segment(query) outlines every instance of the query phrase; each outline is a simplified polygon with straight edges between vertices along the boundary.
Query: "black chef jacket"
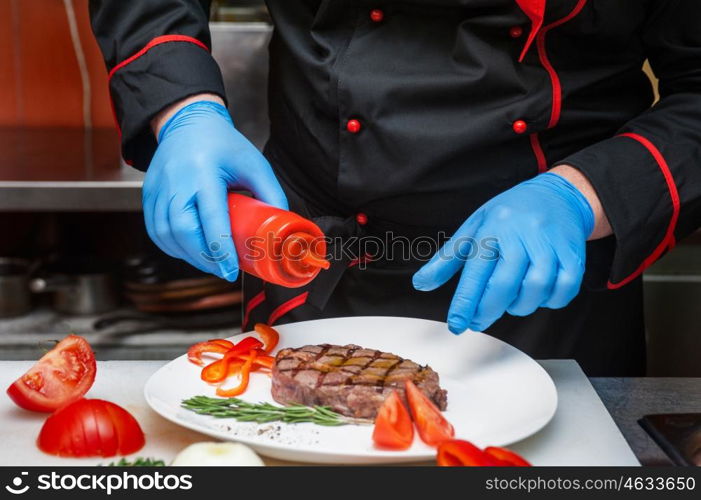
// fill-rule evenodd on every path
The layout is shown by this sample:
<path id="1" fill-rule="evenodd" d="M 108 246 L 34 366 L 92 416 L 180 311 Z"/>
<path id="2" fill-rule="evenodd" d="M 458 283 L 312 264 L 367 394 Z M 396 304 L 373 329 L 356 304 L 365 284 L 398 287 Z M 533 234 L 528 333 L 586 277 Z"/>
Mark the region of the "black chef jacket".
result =
<path id="1" fill-rule="evenodd" d="M 453 232 L 473 211 L 495 195 L 555 165 L 569 164 L 584 172 L 598 193 L 615 235 L 588 245 L 585 287 L 569 307 L 558 311 L 543 309 L 528 318 L 504 317 L 488 331 L 539 357 L 576 357 L 590 374 L 640 374 L 644 355 L 640 274 L 700 222 L 701 215 L 701 2 L 690 0 L 268 0 L 275 27 L 271 47 L 269 98 L 272 135 L 265 151 L 295 209 L 316 220 L 331 234 L 431 236 Z M 110 89 L 125 159 L 146 170 L 157 144 L 148 125 L 152 117 L 166 106 L 192 94 L 211 92 L 226 98 L 219 69 L 209 53 L 208 0 L 151 0 L 147 2 L 91 0 L 92 25 L 110 73 Z M 315 317 L 354 314 L 398 314 L 444 320 L 455 283 L 429 294 L 412 290 L 410 277 L 421 263 L 376 261 L 357 265 L 363 254 L 304 290 L 288 290 L 246 279 L 246 321 L 280 322 Z M 640 68 L 648 58 L 660 82 L 660 100 L 653 108 L 651 84 Z"/>

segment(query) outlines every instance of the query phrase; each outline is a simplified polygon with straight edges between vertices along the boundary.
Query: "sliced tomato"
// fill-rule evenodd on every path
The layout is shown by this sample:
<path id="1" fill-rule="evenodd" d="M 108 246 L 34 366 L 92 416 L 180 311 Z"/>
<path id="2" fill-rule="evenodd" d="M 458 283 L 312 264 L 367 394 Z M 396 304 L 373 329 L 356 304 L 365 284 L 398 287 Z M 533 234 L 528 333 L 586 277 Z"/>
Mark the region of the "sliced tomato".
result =
<path id="1" fill-rule="evenodd" d="M 414 435 L 414 427 L 409 412 L 401 400 L 395 390 L 385 400 L 378 413 L 375 422 L 372 437 L 376 447 L 395 450 L 404 450 L 410 447 L 413 441 Z"/>
<path id="2" fill-rule="evenodd" d="M 57 344 L 52 350 L 47 353 L 28 371 L 13 383 L 7 390 L 9 397 L 19 406 L 28 410 L 42 412 L 52 412 L 58 408 L 78 399 L 85 395 L 94 382 L 96 371 L 96 363 L 94 354 L 88 342 L 82 337 L 75 335 L 69 335 Z"/>
<path id="3" fill-rule="evenodd" d="M 251 368 L 256 358 L 257 354 L 257 350 L 250 350 L 248 358 L 240 369 L 239 375 L 240 377 L 239 385 L 225 390 L 222 386 L 217 387 L 216 393 L 218 396 L 225 397 L 233 397 L 238 396 L 244 393 L 248 386 L 250 376 Z"/>
<path id="4" fill-rule="evenodd" d="M 254 327 L 254 329 L 262 339 L 264 344 L 264 348 L 263 349 L 266 354 L 268 354 L 272 352 L 279 342 L 279 335 L 277 331 L 273 328 L 265 324 L 261 323 L 257 323 Z"/>
<path id="5" fill-rule="evenodd" d="M 437 461 L 437 465 L 442 466 L 500 466 L 504 464 L 501 461 L 489 455 L 473 444 L 467 441 L 461 440 L 450 440 L 441 442 L 438 446 Z"/>
<path id="6" fill-rule="evenodd" d="M 437 446 L 440 442 L 454 438 L 455 433 L 453 426 L 444 417 L 441 412 L 431 400 L 422 392 L 421 392 L 411 380 L 406 380 L 405 385 L 406 395 L 411 413 L 421 439 L 427 444 L 431 446 Z"/>
<path id="7" fill-rule="evenodd" d="M 131 414 L 121 407 L 113 403 L 97 399 L 81 399 L 61 408 L 47 418 L 39 434 L 37 445 L 43 452 L 54 455 L 70 457 L 108 457 L 135 453 L 145 445 L 145 439 L 141 427 Z"/>
<path id="8" fill-rule="evenodd" d="M 223 339 L 217 339 L 203 342 L 195 344 L 188 349 L 187 355 L 189 361 L 199 366 L 204 366 L 205 362 L 201 359 L 204 354 L 224 354 L 232 348 L 233 348 L 234 344 L 228 341 L 223 341 L 229 344 L 225 344 L 219 341 Z"/>
<path id="9" fill-rule="evenodd" d="M 488 447 L 483 450 L 486 454 L 494 458 L 503 462 L 505 466 L 527 467 L 532 465 L 518 454 L 508 449 L 500 447 Z"/>

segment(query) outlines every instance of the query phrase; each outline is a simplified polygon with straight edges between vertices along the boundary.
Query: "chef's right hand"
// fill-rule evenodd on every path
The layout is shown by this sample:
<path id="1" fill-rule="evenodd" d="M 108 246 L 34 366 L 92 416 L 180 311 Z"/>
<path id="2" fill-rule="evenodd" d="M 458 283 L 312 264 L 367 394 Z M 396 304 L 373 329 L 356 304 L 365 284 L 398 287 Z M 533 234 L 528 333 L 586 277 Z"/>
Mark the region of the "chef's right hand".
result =
<path id="1" fill-rule="evenodd" d="M 238 260 L 231 234 L 227 201 L 228 189 L 239 188 L 251 191 L 256 198 L 271 205 L 284 209 L 288 208 L 287 200 L 267 160 L 234 126 L 227 109 L 221 103 L 210 101 L 197 101 L 182 107 L 161 127 L 158 136 L 159 144 L 145 177 L 142 194 L 145 222 L 149 236 L 163 251 L 173 257 L 182 259 L 201 270 L 234 282 L 238 274 Z"/>

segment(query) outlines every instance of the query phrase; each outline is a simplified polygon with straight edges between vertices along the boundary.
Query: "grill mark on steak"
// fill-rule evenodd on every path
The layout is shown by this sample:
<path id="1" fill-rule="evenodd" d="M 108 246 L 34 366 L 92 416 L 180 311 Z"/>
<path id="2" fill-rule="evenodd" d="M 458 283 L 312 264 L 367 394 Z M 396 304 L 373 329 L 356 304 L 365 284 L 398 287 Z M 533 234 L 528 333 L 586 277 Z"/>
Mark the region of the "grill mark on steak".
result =
<path id="1" fill-rule="evenodd" d="M 440 388 L 438 374 L 430 368 L 393 354 L 354 345 L 343 346 L 323 344 L 305 346 L 293 349 L 283 349 L 278 353 L 273 367 L 272 394 L 276 401 L 283 404 L 321 405 L 348 416 L 363 418 L 374 418 L 385 398 L 395 390 L 406 403 L 404 380 L 409 379 L 441 409 L 446 409 L 446 391 Z"/>
<path id="2" fill-rule="evenodd" d="M 327 354 L 326 353 L 330 350 L 331 346 L 327 344 L 325 345 L 324 345 L 322 350 L 316 355 L 315 360 L 316 361 L 317 361 Z M 322 371 L 317 379 L 316 384 L 316 388 L 317 388 L 322 385 L 323 381 L 326 376 L 327 372 Z"/>
<path id="3" fill-rule="evenodd" d="M 399 358 L 398 360 L 388 368 L 387 369 L 384 376 L 382 378 L 381 382 L 381 386 L 383 389 L 386 383 L 386 382 L 390 375 L 402 361 Z"/>

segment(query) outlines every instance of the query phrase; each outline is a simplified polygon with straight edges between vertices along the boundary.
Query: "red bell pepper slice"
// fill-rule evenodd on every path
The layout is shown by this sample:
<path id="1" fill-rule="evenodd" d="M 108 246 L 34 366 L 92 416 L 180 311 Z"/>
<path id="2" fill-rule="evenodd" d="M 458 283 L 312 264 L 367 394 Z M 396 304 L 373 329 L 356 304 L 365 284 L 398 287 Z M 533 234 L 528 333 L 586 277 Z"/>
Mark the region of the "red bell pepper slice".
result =
<path id="1" fill-rule="evenodd" d="M 504 463 L 505 466 L 526 467 L 531 466 L 531 464 L 518 454 L 508 449 L 500 447 L 488 447 L 483 450 L 486 454 Z"/>
<path id="2" fill-rule="evenodd" d="M 238 385 L 229 389 L 223 389 L 221 386 L 216 389 L 216 394 L 221 397 L 234 397 L 242 394 L 247 389 L 250 377 L 251 368 L 257 355 L 257 350 L 250 350 L 248 359 L 241 368 L 240 373 L 240 381 Z"/>
<path id="3" fill-rule="evenodd" d="M 439 443 L 437 457 L 437 465 L 450 467 L 461 466 L 500 466 L 504 464 L 501 461 L 490 455 L 468 441 L 460 440 L 449 440 Z"/>
<path id="4" fill-rule="evenodd" d="M 404 450 L 410 447 L 413 441 L 414 435 L 413 423 L 409 413 L 395 390 L 385 400 L 378 413 L 375 422 L 372 438 L 377 447 L 382 448 L 396 450 Z"/>
<path id="5" fill-rule="evenodd" d="M 232 348 L 236 345 L 234 343 L 228 340 L 224 339 L 210 339 L 209 342 L 218 344 L 224 347 L 231 348 Z"/>
<path id="6" fill-rule="evenodd" d="M 239 356 L 248 351 L 258 351 L 263 345 L 259 340 L 252 337 L 246 337 L 232 348 L 228 350 L 222 358 L 206 366 L 201 373 L 201 379 L 211 384 L 223 382 L 230 373 L 229 365 L 233 362 L 237 360 Z"/>
<path id="7" fill-rule="evenodd" d="M 205 362 L 201 359 L 203 354 L 225 354 L 232 347 L 223 344 L 217 341 L 206 341 L 195 344 L 188 349 L 187 355 L 189 361 L 199 366 L 204 366 Z"/>
<path id="8" fill-rule="evenodd" d="M 261 323 L 257 323 L 254 327 L 254 329 L 262 339 L 265 346 L 264 345 L 263 351 L 268 354 L 276 347 L 279 341 L 279 335 L 277 331 L 273 328 L 265 324 Z"/>
<path id="9" fill-rule="evenodd" d="M 422 392 L 421 392 L 411 380 L 406 380 L 405 385 L 406 394 L 412 416 L 421 439 L 427 444 L 431 446 L 435 446 L 442 442 L 453 438 L 455 434 L 453 426 L 444 417 L 441 412 L 431 400 Z"/>
<path id="10" fill-rule="evenodd" d="M 237 352 L 235 353 L 241 354 L 252 349 L 258 350 L 263 348 L 263 343 L 259 340 L 254 337 L 247 337 L 235 344 L 235 346 L 228 352 L 232 353 Z"/>
<path id="11" fill-rule="evenodd" d="M 275 361 L 274 357 L 261 354 L 257 353 L 253 366 L 252 370 L 254 371 L 258 368 L 272 369 Z M 244 362 L 248 360 L 249 355 L 238 355 L 237 359 L 243 360 Z"/>
<path id="12" fill-rule="evenodd" d="M 451 440 L 442 442 L 438 447 L 437 463 L 440 466 L 531 466 L 531 464 L 522 457 L 514 452 L 505 448 L 495 447 L 488 447 L 482 450 L 471 443 L 463 440 Z"/>

